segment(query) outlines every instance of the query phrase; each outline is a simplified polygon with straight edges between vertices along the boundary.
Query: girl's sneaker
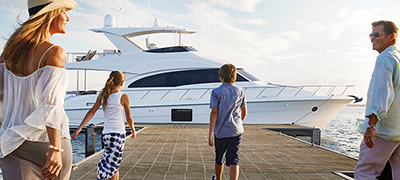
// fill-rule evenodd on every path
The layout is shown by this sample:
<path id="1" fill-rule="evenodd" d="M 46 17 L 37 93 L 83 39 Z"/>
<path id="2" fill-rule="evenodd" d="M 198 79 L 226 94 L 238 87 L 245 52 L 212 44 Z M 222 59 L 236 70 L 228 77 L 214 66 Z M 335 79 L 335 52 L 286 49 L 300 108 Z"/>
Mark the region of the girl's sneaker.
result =
<path id="1" fill-rule="evenodd" d="M 216 176 L 214 174 L 211 179 L 212 180 L 216 180 Z"/>

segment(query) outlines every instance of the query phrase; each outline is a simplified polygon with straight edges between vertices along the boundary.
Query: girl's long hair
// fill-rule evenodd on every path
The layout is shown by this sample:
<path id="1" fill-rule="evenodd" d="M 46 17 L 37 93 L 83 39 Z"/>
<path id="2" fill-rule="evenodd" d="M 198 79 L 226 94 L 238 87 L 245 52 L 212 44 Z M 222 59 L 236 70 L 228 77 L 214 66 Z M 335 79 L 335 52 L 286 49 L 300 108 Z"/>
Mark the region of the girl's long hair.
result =
<path id="1" fill-rule="evenodd" d="M 107 104 L 107 100 L 113 89 L 125 81 L 125 77 L 123 73 L 120 71 L 112 71 L 110 74 L 108 79 L 106 83 L 99 96 L 100 96 L 101 100 L 102 100 L 102 104 L 103 108 L 105 108 Z"/>
<path id="2" fill-rule="evenodd" d="M 21 74 L 26 75 L 24 72 L 24 68 L 29 57 L 34 49 L 41 43 L 45 41 L 50 38 L 50 26 L 52 21 L 61 13 L 63 9 L 57 9 L 52 11 L 51 11 L 32 19 L 30 19 L 23 23 L 10 37 L 5 45 L 2 55 L 6 63 L 6 67 L 12 72 L 16 74 Z"/>

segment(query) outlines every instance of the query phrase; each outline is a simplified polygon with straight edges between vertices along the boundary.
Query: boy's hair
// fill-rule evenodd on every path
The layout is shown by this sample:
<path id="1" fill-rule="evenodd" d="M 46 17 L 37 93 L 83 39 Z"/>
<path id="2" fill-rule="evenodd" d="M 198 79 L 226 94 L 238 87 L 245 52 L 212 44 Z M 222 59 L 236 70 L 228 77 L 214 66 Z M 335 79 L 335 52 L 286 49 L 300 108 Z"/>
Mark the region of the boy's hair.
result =
<path id="1" fill-rule="evenodd" d="M 230 64 L 225 64 L 219 69 L 218 74 L 219 72 L 219 77 L 226 83 L 234 83 L 236 80 L 236 67 L 234 65 Z"/>

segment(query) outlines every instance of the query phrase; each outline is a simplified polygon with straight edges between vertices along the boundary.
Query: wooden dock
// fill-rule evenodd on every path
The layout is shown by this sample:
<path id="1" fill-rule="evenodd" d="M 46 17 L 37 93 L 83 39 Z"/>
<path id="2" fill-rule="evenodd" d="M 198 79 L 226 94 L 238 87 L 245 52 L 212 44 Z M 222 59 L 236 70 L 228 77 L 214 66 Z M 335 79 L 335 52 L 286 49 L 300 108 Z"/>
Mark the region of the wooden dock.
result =
<path id="1" fill-rule="evenodd" d="M 135 139 L 127 139 L 120 171 L 120 179 L 139 179 L 158 180 L 165 179 L 178 180 L 210 179 L 214 172 L 215 155 L 213 147 L 208 146 L 208 125 L 141 125 L 137 124 L 135 125 L 146 127 L 140 131 Z M 272 127 L 265 125 L 245 125 L 245 131 L 242 141 L 240 157 L 240 175 L 239 179 L 252 180 L 265 179 L 269 180 L 282 179 L 311 179 L 315 180 L 328 179 L 343 179 L 332 172 L 352 171 L 357 162 L 357 160 L 304 142 L 280 133 L 264 129 Z M 72 173 L 71 179 L 77 180 L 96 179 L 97 173 L 97 164 L 102 155 L 101 151 L 75 164 L 75 168 Z M 223 179 L 229 179 L 229 167 L 225 167 Z M 293 125 L 278 126 L 278 128 L 299 128 Z"/>

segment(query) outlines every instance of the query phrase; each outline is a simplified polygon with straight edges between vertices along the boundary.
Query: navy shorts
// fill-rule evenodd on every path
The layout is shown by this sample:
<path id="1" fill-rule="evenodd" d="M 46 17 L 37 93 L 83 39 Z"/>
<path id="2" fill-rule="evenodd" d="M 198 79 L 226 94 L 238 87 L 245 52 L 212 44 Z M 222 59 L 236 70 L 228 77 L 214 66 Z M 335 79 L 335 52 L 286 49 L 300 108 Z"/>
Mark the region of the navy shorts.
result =
<path id="1" fill-rule="evenodd" d="M 215 147 L 216 159 L 216 164 L 221 165 L 226 161 L 226 165 L 238 165 L 239 163 L 240 144 L 241 144 L 242 135 L 238 135 L 240 136 L 225 138 L 214 138 L 215 144 L 214 142 Z"/>

